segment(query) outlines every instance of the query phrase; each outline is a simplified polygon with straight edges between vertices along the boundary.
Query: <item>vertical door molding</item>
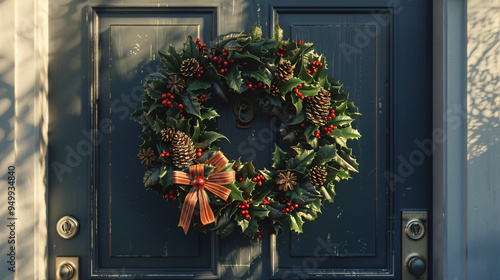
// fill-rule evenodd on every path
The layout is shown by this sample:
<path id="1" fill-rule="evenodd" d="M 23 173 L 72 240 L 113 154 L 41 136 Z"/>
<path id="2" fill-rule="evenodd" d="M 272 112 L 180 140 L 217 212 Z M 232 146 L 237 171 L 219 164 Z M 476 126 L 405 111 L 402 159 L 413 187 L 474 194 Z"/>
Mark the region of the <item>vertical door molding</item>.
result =
<path id="1" fill-rule="evenodd" d="M 466 27 L 467 21 L 465 0 L 442 0 L 433 2 L 434 6 L 433 31 L 434 60 L 433 73 L 434 78 L 433 93 L 433 143 L 435 147 L 433 158 L 433 189 L 432 242 L 433 260 L 432 269 L 433 279 L 466 279 L 466 270 L 467 266 L 466 255 L 466 234 L 467 226 L 466 215 L 467 211 L 466 202 L 466 141 L 467 123 L 466 102 L 466 65 L 467 61 L 466 52 Z"/>
<path id="2" fill-rule="evenodd" d="M 0 216 L 4 224 L 15 223 L 15 232 L 5 225 L 0 231 L 1 235 L 5 237 L 1 252 L 1 262 L 0 279 L 47 279 L 47 176 L 48 114 L 48 34 L 49 0 L 31 0 L 23 1 L 7 0 L 0 3 L 1 16 L 0 25 L 5 42 L 0 51 L 0 155 L 0 167 L 3 189 L 3 202 Z M 14 213 L 7 209 L 8 167 L 15 166 L 15 196 Z M 15 251 L 15 264 L 7 262 L 13 260 L 8 255 Z M 15 237 L 15 243 L 7 241 L 10 236 Z M 15 273 L 7 269 L 15 266 Z"/>

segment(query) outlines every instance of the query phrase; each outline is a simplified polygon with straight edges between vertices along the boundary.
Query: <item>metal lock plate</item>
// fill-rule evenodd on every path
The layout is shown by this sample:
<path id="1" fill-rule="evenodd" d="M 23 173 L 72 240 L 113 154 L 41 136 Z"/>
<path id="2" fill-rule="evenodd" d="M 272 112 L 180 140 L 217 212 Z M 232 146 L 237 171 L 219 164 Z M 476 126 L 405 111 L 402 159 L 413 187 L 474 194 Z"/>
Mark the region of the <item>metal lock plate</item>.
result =
<path id="1" fill-rule="evenodd" d="M 426 234 L 428 230 L 428 218 L 427 211 L 402 211 L 402 218 L 402 280 L 428 280 L 428 274 L 429 260 L 428 255 L 428 234 Z M 420 276 L 414 275 L 417 274 L 421 274 Z"/>
<path id="2" fill-rule="evenodd" d="M 79 280 L 79 257 L 56 257 L 56 275 L 55 279 L 58 280 Z M 71 276 L 67 275 L 68 267 L 70 271 L 71 269 Z"/>
<path id="3" fill-rule="evenodd" d="M 79 224 L 76 218 L 75 218 L 71 216 L 65 216 L 60 219 L 59 220 L 56 227 L 57 227 L 57 231 L 60 236 L 65 239 L 70 239 L 74 237 L 78 234 L 79 230 Z"/>

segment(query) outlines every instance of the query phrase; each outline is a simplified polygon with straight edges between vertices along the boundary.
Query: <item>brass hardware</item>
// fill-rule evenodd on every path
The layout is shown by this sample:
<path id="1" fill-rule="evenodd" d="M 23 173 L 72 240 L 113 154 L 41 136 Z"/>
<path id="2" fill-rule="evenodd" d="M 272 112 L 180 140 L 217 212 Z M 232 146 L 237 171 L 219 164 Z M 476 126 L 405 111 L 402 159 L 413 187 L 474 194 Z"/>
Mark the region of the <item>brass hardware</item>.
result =
<path id="1" fill-rule="evenodd" d="M 79 258 L 77 257 L 56 257 L 56 280 L 79 280 Z"/>
<path id="2" fill-rule="evenodd" d="M 254 116 L 254 106 L 252 101 L 248 98 L 244 97 L 239 97 L 241 98 L 236 99 L 233 104 L 233 112 L 237 117 L 237 128 L 243 129 L 247 129 L 251 127 L 251 122 Z"/>
<path id="3" fill-rule="evenodd" d="M 79 230 L 79 224 L 76 218 L 75 218 L 71 216 L 63 216 L 58 222 L 56 228 L 57 226 L 57 231 L 60 236 L 65 239 L 70 239 L 74 237 L 78 234 Z"/>
<path id="4" fill-rule="evenodd" d="M 426 234 L 428 227 L 428 219 L 427 211 L 402 211 L 402 280 L 428 280 L 428 235 Z"/>

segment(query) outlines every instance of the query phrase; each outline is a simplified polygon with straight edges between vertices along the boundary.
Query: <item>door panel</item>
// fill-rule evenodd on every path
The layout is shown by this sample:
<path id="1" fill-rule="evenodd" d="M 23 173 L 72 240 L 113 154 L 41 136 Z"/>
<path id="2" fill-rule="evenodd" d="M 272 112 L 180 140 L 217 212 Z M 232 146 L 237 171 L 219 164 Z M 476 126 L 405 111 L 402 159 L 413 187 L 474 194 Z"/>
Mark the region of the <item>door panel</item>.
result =
<path id="1" fill-rule="evenodd" d="M 328 204 L 323 213 L 314 223 L 305 223 L 303 234 L 292 233 L 285 237 L 278 237 L 277 252 L 279 259 L 275 269 L 285 271 L 291 267 L 301 266 L 306 258 L 314 260 L 320 251 L 321 257 L 331 257 L 313 262 L 318 268 L 331 269 L 342 267 L 356 268 L 359 274 L 368 273 L 390 273 L 391 267 L 388 241 L 393 239 L 391 224 L 386 221 L 387 215 L 392 212 L 392 199 L 383 175 L 387 168 L 390 145 L 389 140 L 390 125 L 387 121 L 392 109 L 388 93 L 390 40 L 392 16 L 389 9 L 368 10 L 360 8 L 328 9 L 322 8 L 297 9 L 277 8 L 274 12 L 279 24 L 285 28 L 285 37 L 315 43 L 317 52 L 326 54 L 329 63 L 327 75 L 340 80 L 362 114 L 355 124 L 363 136 L 360 141 L 350 142 L 354 153 L 361 164 L 359 174 L 354 174 L 352 180 L 338 183 L 336 190 L 339 197 L 334 204 Z M 329 243 L 331 248 L 322 248 L 318 242 Z M 380 20 L 375 22 L 374 16 Z"/>
<path id="2" fill-rule="evenodd" d="M 402 180 L 389 174 L 398 174 L 401 161 L 415 150 L 414 140 L 430 138 L 430 83 L 419 82 L 431 78 L 430 67 L 430 1 L 332 1 L 317 3 L 291 0 L 287 2 L 270 0 L 220 0 L 212 3 L 196 0 L 180 2 L 162 1 L 158 4 L 122 3 L 99 1 L 79 3 L 75 0 L 68 3 L 64 14 L 51 18 L 50 94 L 49 173 L 50 227 L 49 274 L 55 275 L 55 256 L 81 256 L 82 279 L 268 279 L 317 278 L 399 279 L 401 274 L 400 213 L 402 209 L 430 209 L 430 157 L 426 159 Z M 325 53 L 329 66 L 328 75 L 340 80 L 362 114 L 354 123 L 363 135 L 362 139 L 349 143 L 360 164 L 360 173 L 351 175 L 354 179 L 337 184 L 335 204 L 328 204 L 316 221 L 305 223 L 303 234 L 288 233 L 252 241 L 237 233 L 223 240 L 214 235 L 199 234 L 192 229 L 186 237 L 177 226 L 180 211 L 175 203 L 165 203 L 161 196 L 144 188 L 141 180 L 145 170 L 137 158 L 140 127 L 127 118 L 140 102 L 145 77 L 159 66 L 158 51 L 167 49 L 170 44 L 181 48 L 188 34 L 206 43 L 221 34 L 247 29 L 256 21 L 263 26 L 264 35 L 269 36 L 276 23 L 283 27 L 285 38 L 313 42 L 318 53 Z M 241 155 L 260 168 L 268 166 L 276 137 L 270 119 L 259 113 L 250 130 L 235 131 L 235 118 L 228 105 L 219 102 L 219 128 L 232 142 L 222 147 L 231 159 Z M 67 214 L 75 215 L 81 223 L 81 231 L 74 239 L 64 240 L 56 234 L 55 225 L 60 217 Z M 246 147 L 254 147 L 252 153 Z"/>

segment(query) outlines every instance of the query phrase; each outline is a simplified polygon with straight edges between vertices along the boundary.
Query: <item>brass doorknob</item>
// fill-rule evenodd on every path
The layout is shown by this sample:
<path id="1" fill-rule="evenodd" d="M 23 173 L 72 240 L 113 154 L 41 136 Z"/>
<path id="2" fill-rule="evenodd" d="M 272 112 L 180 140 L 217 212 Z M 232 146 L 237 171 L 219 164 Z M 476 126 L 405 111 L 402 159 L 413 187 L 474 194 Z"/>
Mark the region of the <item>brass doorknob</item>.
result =
<path id="1" fill-rule="evenodd" d="M 62 263 L 58 268 L 56 273 L 59 280 L 68 280 L 72 279 L 74 275 L 75 269 L 70 263 Z"/>

